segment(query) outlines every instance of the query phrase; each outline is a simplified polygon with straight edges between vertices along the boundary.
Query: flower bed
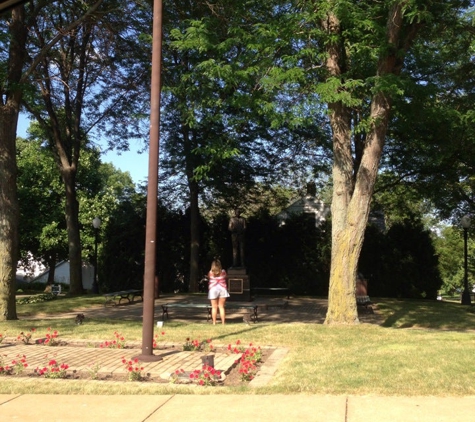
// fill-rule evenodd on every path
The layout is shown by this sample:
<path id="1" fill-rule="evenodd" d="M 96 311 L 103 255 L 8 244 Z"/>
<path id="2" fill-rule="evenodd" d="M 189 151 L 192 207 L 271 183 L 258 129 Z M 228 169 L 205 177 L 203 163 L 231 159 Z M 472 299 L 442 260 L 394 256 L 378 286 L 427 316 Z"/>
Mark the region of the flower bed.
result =
<path id="1" fill-rule="evenodd" d="M 112 347 L 108 342 L 73 341 L 61 340 L 54 348 L 34 340 L 26 342 L 21 339 L 9 339 L 2 335 L 3 342 L 0 346 L 0 360 L 3 360 L 3 365 L 12 369 L 6 370 L 0 376 L 73 379 L 112 381 L 131 381 L 166 383 L 174 382 L 171 378 L 162 377 L 164 371 L 149 370 L 147 364 L 130 363 L 135 353 L 139 355 L 140 343 L 127 343 L 119 333 L 114 333 L 113 337 L 116 342 Z M 193 373 L 193 378 L 188 379 L 188 384 L 206 385 L 225 386 L 241 386 L 249 383 L 274 349 L 259 349 L 260 361 L 258 362 L 252 357 L 247 364 L 241 362 L 244 352 L 249 346 L 244 347 L 240 344 L 224 346 L 223 345 L 213 346 L 210 339 L 200 342 L 188 339 L 185 343 L 180 345 L 157 341 L 165 336 L 163 331 L 154 341 L 154 355 L 164 354 L 164 367 L 169 368 L 169 373 L 181 369 L 180 366 L 172 368 L 166 364 L 180 353 L 185 354 L 183 362 L 189 361 L 189 356 L 195 356 L 194 361 L 199 363 L 187 368 L 188 378 Z M 91 356 L 88 364 L 78 364 L 65 349 L 84 347 L 84 352 L 73 352 L 74 356 Z M 204 363 L 208 364 L 208 360 L 202 361 L 202 357 L 214 355 L 220 359 L 216 371 L 208 368 L 203 369 Z M 13 360 L 19 361 L 19 357 L 29 364 L 21 372 L 17 364 L 15 371 Z M 230 363 L 222 365 L 223 358 Z M 217 371 L 224 372 L 218 377 Z M 11 348 L 12 343 L 19 347 Z M 209 377 L 213 382 L 206 382 Z M 116 348 L 120 350 L 103 350 Z M 55 332 L 51 331 L 55 340 Z M 53 359 L 58 365 L 52 364 Z"/>

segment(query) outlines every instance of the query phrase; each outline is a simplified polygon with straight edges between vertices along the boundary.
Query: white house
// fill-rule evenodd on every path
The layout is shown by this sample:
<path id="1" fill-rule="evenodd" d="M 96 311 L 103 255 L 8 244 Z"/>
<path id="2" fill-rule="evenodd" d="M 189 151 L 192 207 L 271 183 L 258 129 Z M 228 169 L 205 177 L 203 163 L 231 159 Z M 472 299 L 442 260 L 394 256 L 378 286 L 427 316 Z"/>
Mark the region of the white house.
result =
<path id="1" fill-rule="evenodd" d="M 315 219 L 315 223 L 316 227 L 317 227 L 326 220 L 330 213 L 330 206 L 314 196 L 310 195 L 307 195 L 294 201 L 286 208 L 280 212 L 277 216 L 281 225 L 285 225 L 285 220 L 291 216 L 289 215 L 313 214 Z"/>
<path id="2" fill-rule="evenodd" d="M 69 261 L 61 261 L 56 265 L 54 279 L 55 283 L 61 283 L 69 285 L 69 267 L 70 269 Z M 92 288 L 94 273 L 94 266 L 88 263 L 83 263 L 82 267 L 82 271 L 83 289 L 90 289 Z M 30 282 L 35 282 L 46 283 L 48 279 L 49 269 L 45 269 L 35 277 L 28 280 Z M 17 271 L 17 277 L 18 279 L 20 274 Z"/>
<path id="3" fill-rule="evenodd" d="M 296 199 L 288 206 L 277 215 L 280 225 L 284 225 L 286 220 L 290 215 L 313 214 L 315 221 L 315 226 L 318 227 L 330 216 L 331 210 L 330 205 L 323 202 L 313 195 L 307 194 L 306 196 Z M 368 223 L 376 226 L 380 231 L 384 232 L 386 228 L 385 225 L 384 215 L 381 211 L 370 212 Z"/>

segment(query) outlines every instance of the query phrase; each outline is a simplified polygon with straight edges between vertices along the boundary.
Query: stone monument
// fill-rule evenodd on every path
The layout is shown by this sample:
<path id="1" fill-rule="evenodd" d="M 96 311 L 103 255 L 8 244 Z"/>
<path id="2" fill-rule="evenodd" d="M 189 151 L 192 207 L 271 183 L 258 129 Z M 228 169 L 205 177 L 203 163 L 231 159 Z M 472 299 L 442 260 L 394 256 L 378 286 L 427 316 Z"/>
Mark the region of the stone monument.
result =
<path id="1" fill-rule="evenodd" d="M 231 233 L 233 252 L 233 266 L 228 269 L 228 290 L 230 294 L 229 301 L 242 300 L 249 301 L 251 300 L 250 287 L 250 282 L 245 265 L 245 243 L 246 221 L 240 214 L 240 210 L 236 209 L 233 216 L 230 218 L 228 228 Z"/>

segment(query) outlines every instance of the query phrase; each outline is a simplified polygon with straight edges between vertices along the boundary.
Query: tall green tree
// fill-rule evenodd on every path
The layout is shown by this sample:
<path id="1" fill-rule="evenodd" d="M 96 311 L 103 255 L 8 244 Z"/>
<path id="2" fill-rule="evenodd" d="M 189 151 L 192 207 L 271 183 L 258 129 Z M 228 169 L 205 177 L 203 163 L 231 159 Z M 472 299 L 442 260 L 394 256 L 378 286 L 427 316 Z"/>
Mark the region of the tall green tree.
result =
<path id="1" fill-rule="evenodd" d="M 105 0 L 99 9 L 100 15 L 89 16 L 62 37 L 42 58 L 31 74 L 31 85 L 37 90 L 23 100 L 27 109 L 36 119 L 46 135 L 49 145 L 52 150 L 64 185 L 65 201 L 65 215 L 69 249 L 70 275 L 70 293 L 82 293 L 82 261 L 79 216 L 79 203 L 76 190 L 78 169 L 82 150 L 87 147 L 91 135 L 98 127 L 104 129 L 103 134 L 118 135 L 117 123 L 119 119 L 121 130 L 119 144 L 129 136 L 132 129 L 140 126 L 128 116 L 138 116 L 143 102 L 139 100 L 137 89 L 147 72 L 136 65 L 132 60 L 139 60 L 145 46 L 140 41 L 140 37 L 149 26 L 146 22 L 147 9 L 130 2 L 110 0 Z M 50 42 L 50 29 L 64 26 L 65 22 L 79 21 L 84 12 L 83 4 L 73 1 L 63 0 L 52 3 L 43 9 L 33 22 L 29 47 L 34 53 L 46 49 Z"/>
<path id="2" fill-rule="evenodd" d="M 439 269 L 443 282 L 442 289 L 448 294 L 454 294 L 458 291 L 461 292 L 464 287 L 464 246 L 463 231 L 460 227 L 446 226 L 441 228 L 440 232 L 435 240 L 435 245 L 437 253 L 439 257 Z M 469 287 L 474 285 L 474 277 L 475 271 L 473 251 L 475 250 L 475 243 L 471 234 L 468 237 L 468 267 L 467 265 Z"/>
<path id="3" fill-rule="evenodd" d="M 404 72 L 407 57 L 418 36 L 423 40 L 429 40 L 435 26 L 454 25 L 469 2 L 450 2 L 387 1 L 377 2 L 325 1 L 317 2 L 301 2 L 296 5 L 296 24 L 305 29 L 300 32 L 306 36 L 294 41 L 306 47 L 301 49 L 301 60 L 310 64 L 313 87 L 327 105 L 332 132 L 333 155 L 332 240 L 331 269 L 329 287 L 329 304 L 326 320 L 326 324 L 358 324 L 358 317 L 355 296 L 355 284 L 359 259 L 369 215 L 371 201 L 382 155 L 386 144 L 388 129 L 395 99 L 407 95 L 405 81 L 412 76 Z"/>
<path id="4" fill-rule="evenodd" d="M 50 41 L 44 48 L 35 54 L 27 52 L 27 42 L 32 20 L 48 2 L 40 0 L 15 7 L 0 17 L 0 140 L 0 274 L 0 320 L 9 320 L 17 318 L 15 300 L 15 285 L 16 265 L 18 258 L 18 233 L 19 213 L 16 186 L 16 166 L 15 147 L 18 118 L 24 94 L 28 86 L 27 81 L 32 71 L 50 48 L 58 42 L 65 33 L 74 29 L 83 18 L 95 12 L 103 0 L 84 6 L 83 14 L 77 21 L 69 22 L 59 28 L 52 28 Z"/>
<path id="5" fill-rule="evenodd" d="M 281 56 L 291 52 L 291 48 L 282 43 L 276 47 L 276 21 L 286 21 L 286 10 L 277 8 L 275 2 L 249 2 L 222 0 L 212 4 L 203 1 L 177 2 L 165 11 L 164 73 L 163 102 L 163 130 L 164 150 L 162 164 L 165 178 L 180 182 L 187 188 L 183 202 L 189 204 L 191 227 L 190 282 L 191 290 L 196 290 L 199 277 L 199 214 L 200 204 L 214 204 L 225 203 L 228 213 L 235 207 L 247 208 L 255 204 L 244 204 L 244 198 L 251 198 L 250 191 L 272 186 L 276 179 L 286 177 L 289 181 L 299 171 L 306 176 L 311 172 L 310 159 L 318 153 L 313 138 L 321 126 L 310 110 L 311 102 L 304 100 L 300 103 L 289 98 L 268 75 Z"/>
<path id="6" fill-rule="evenodd" d="M 64 216 L 64 189 L 52 152 L 48 147 L 47 142 L 41 139 L 41 130 L 36 123 L 30 133 L 30 140 L 17 139 L 18 185 L 18 191 L 20 207 L 20 243 L 21 259 L 26 267 L 32 258 L 43 263 L 49 270 L 49 282 L 54 282 L 54 269 L 57 262 L 68 258 L 68 247 L 66 227 Z M 81 153 L 81 166 L 78 172 L 78 184 L 77 193 L 79 205 L 79 216 L 84 260 L 93 262 L 95 241 L 92 222 L 96 216 L 102 220 L 101 232 L 107 232 L 110 218 L 123 203 L 128 203 L 135 194 L 134 184 L 129 174 L 115 169 L 112 164 L 101 163 L 99 150 L 86 148 Z"/>
<path id="7" fill-rule="evenodd" d="M 61 260 L 67 259 L 67 239 L 65 235 L 64 211 L 64 191 L 53 156 L 45 146 L 43 140 L 29 141 L 22 139 L 17 139 L 18 189 L 18 193 L 20 209 L 20 225 L 19 229 L 20 245 L 20 259 L 24 267 L 29 267 L 31 258 L 50 268 L 48 283 L 52 283 L 54 279 L 54 269 L 57 263 Z"/>
<path id="8" fill-rule="evenodd" d="M 440 31 L 438 25 L 430 26 L 424 29 L 431 36 L 418 39 L 408 57 L 405 71 L 411 78 L 406 80 L 405 95 L 395 99 L 395 113 L 389 129 L 386 150 L 381 166 L 386 175 L 384 183 L 380 183 L 378 190 L 392 190 L 395 185 L 404 186 L 407 191 L 417 192 L 419 196 L 430 200 L 437 214 L 443 219 L 454 219 L 457 223 L 462 215 L 473 209 L 475 148 L 474 116 L 473 107 L 475 96 L 475 65 L 473 61 L 473 52 L 475 41 L 475 34 L 473 30 L 473 8 L 472 15 L 462 13 L 462 18 Z"/>

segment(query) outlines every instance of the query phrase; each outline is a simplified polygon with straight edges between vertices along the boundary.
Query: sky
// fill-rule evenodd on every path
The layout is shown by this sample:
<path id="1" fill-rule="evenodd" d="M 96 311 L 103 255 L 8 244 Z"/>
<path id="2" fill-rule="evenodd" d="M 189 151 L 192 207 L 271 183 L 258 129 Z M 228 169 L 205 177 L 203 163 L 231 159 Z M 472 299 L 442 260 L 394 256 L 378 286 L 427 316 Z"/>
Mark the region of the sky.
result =
<path id="1" fill-rule="evenodd" d="M 148 172 L 148 161 L 149 157 L 147 152 L 140 154 L 136 151 L 140 150 L 140 145 L 134 145 L 133 142 L 130 146 L 130 151 L 122 152 L 110 152 L 103 154 L 101 158 L 103 163 L 112 163 L 114 167 L 124 172 L 128 171 L 136 185 L 147 180 Z M 27 132 L 30 122 L 26 116 L 20 114 L 17 130 L 17 136 L 25 138 L 27 136 Z"/>

